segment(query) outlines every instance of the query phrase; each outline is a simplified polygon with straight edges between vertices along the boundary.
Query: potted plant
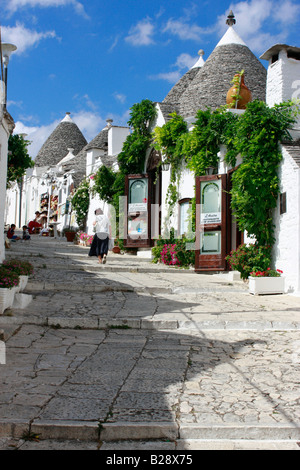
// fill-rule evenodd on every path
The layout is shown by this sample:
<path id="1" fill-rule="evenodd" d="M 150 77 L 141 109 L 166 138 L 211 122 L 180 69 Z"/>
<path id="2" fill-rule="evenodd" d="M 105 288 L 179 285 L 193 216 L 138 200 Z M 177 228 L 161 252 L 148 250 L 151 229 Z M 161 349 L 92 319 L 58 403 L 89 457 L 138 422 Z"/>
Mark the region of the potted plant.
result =
<path id="1" fill-rule="evenodd" d="M 67 227 L 63 229 L 63 233 L 66 237 L 68 242 L 73 242 L 75 238 L 77 230 L 78 229 L 76 229 L 72 227 Z"/>
<path id="2" fill-rule="evenodd" d="M 261 246 L 257 243 L 249 244 L 250 245 L 244 244 L 240 245 L 236 250 L 232 250 L 229 255 L 225 258 L 227 262 L 228 261 L 230 269 L 240 272 L 241 278 L 246 281 L 249 277 L 251 272 L 262 271 L 266 271 L 271 263 L 271 246 Z"/>
<path id="3" fill-rule="evenodd" d="M 122 246 L 122 241 L 118 239 L 114 239 L 113 241 L 114 245 L 112 249 L 112 252 L 118 254 L 120 254 L 123 247 Z"/>
<path id="4" fill-rule="evenodd" d="M 6 268 L 2 265 L 0 265 L 0 313 L 2 315 L 5 310 L 13 305 L 14 297 L 17 288 L 19 284 L 19 275 L 15 272 Z"/>
<path id="5" fill-rule="evenodd" d="M 7 269 L 14 272 L 15 273 L 19 276 L 19 284 L 16 290 L 18 292 L 22 292 L 25 288 L 27 284 L 29 277 L 33 272 L 33 266 L 30 262 L 17 259 L 12 259 L 10 260 L 4 260 L 3 262 L 3 266 Z"/>
<path id="6" fill-rule="evenodd" d="M 249 292 L 254 295 L 273 294 L 283 294 L 285 291 L 285 280 L 283 276 L 280 275 L 284 272 L 278 269 L 272 269 L 269 267 L 264 271 L 256 270 L 251 272 L 249 278 Z"/>

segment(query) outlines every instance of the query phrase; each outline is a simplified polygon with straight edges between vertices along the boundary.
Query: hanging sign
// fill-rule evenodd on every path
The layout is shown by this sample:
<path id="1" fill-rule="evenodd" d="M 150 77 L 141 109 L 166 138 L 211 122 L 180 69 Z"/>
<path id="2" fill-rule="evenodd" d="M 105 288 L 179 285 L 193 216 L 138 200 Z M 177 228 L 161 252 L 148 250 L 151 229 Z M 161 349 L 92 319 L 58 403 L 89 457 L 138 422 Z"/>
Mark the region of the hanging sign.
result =
<path id="1" fill-rule="evenodd" d="M 214 212 L 210 213 L 201 213 L 201 224 L 207 225 L 208 224 L 220 224 L 221 222 L 221 212 Z"/>
<path id="2" fill-rule="evenodd" d="M 128 213 L 145 212 L 147 211 L 147 203 L 130 203 L 128 206 Z"/>

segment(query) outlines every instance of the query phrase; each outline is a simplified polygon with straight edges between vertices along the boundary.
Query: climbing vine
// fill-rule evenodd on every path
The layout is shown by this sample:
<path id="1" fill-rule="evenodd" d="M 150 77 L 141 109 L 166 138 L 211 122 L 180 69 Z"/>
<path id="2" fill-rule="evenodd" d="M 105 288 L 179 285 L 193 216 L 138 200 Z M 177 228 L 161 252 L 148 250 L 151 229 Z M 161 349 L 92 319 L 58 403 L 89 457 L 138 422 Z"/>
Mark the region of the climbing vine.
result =
<path id="1" fill-rule="evenodd" d="M 235 151 L 242 156 L 242 163 L 233 174 L 231 195 L 232 199 L 231 205 L 238 222 L 240 230 L 245 230 L 251 235 L 255 236 L 258 245 L 272 245 L 274 241 L 274 229 L 272 211 L 277 205 L 280 183 L 278 172 L 279 165 L 282 159 L 282 155 L 279 146 L 279 142 L 284 139 L 291 140 L 288 130 L 296 119 L 291 101 L 269 108 L 263 101 L 254 101 L 249 103 L 245 112 L 239 119 L 239 124 L 236 128 L 236 134 L 234 138 Z"/>
<path id="2" fill-rule="evenodd" d="M 210 166 L 217 171 L 219 160 L 220 145 L 224 144 L 226 148 L 225 161 L 232 167 L 236 166 L 237 155 L 243 160 L 234 173 L 232 178 L 231 201 L 232 210 L 236 218 L 240 231 L 246 230 L 250 236 L 254 236 L 259 246 L 272 245 L 274 241 L 274 229 L 272 217 L 272 210 L 276 207 L 279 190 L 278 168 L 282 157 L 279 147 L 279 142 L 284 139 L 291 140 L 288 130 L 295 121 L 295 117 L 298 111 L 295 107 L 295 103 L 288 101 L 270 108 L 262 101 L 255 100 L 249 103 L 244 113 L 240 115 L 229 112 L 226 106 L 214 111 L 208 109 L 198 111 L 193 129 L 189 132 L 184 130 L 184 126 L 177 126 L 181 118 L 176 115 L 171 115 L 171 120 L 159 130 L 155 129 L 156 144 L 167 157 L 176 162 L 172 169 L 178 174 L 183 163 L 198 176 L 204 175 Z M 171 184 L 175 179 L 174 174 L 171 178 Z"/>
<path id="3" fill-rule="evenodd" d="M 100 167 L 93 176 L 94 184 L 92 190 L 93 194 L 98 194 L 101 199 L 108 203 L 113 205 L 116 213 L 117 222 L 119 218 L 119 197 L 125 195 L 125 176 L 128 174 L 138 174 L 144 172 L 144 164 L 146 156 L 146 152 L 149 146 L 152 137 L 149 128 L 149 124 L 156 114 L 155 106 L 153 102 L 149 100 L 144 100 L 133 105 L 130 109 L 130 118 L 128 122 L 131 131 L 124 142 L 122 149 L 118 156 L 118 163 L 119 167 L 118 172 L 104 166 Z"/>
<path id="4" fill-rule="evenodd" d="M 84 179 L 81 183 L 73 194 L 72 193 L 71 200 L 72 210 L 74 210 L 77 222 L 79 227 L 84 227 L 85 222 L 89 207 L 89 183 L 88 179 Z"/>
<path id="5" fill-rule="evenodd" d="M 151 133 L 149 130 L 149 124 L 156 114 L 154 103 L 149 100 L 142 100 L 141 102 L 133 105 L 130 109 L 131 110 L 130 117 L 128 124 L 131 128 L 131 132 L 127 137 L 123 145 L 122 150 L 118 156 L 118 160 L 120 171 L 124 174 L 134 174 L 143 173 L 146 152 L 150 143 L 151 137 Z"/>
<path id="6" fill-rule="evenodd" d="M 182 150 L 182 138 L 188 131 L 187 125 L 183 118 L 175 113 L 170 114 L 171 119 L 162 127 L 156 127 L 154 130 L 154 146 L 164 154 L 164 159 L 169 163 L 171 168 L 170 177 L 170 183 L 167 192 L 167 202 L 170 206 L 172 208 L 178 199 L 177 187 L 183 165 Z"/>
<path id="7" fill-rule="evenodd" d="M 102 165 L 95 174 L 90 177 L 94 183 L 91 189 L 91 194 L 93 195 L 97 194 L 101 200 L 103 200 L 108 203 L 112 203 L 114 194 L 114 185 L 116 178 L 116 173 L 110 168 Z"/>

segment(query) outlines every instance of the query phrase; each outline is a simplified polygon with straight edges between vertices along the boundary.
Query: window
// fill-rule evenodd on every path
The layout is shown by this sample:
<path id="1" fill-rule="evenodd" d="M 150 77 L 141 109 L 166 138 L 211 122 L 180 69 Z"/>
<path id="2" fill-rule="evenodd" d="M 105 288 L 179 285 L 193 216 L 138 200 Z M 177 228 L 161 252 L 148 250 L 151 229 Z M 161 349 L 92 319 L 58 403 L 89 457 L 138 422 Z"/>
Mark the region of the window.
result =
<path id="1" fill-rule="evenodd" d="M 189 234 L 187 233 L 191 230 L 190 224 L 190 216 L 191 200 L 190 198 L 186 198 L 179 201 L 179 235 Z"/>
<path id="2" fill-rule="evenodd" d="M 200 246 L 200 250 L 201 254 L 212 255 L 221 253 L 221 231 L 209 231 L 211 232 L 207 232 L 201 233 Z"/>
<path id="3" fill-rule="evenodd" d="M 207 181 L 201 182 L 201 223 L 208 224 L 221 223 L 221 183 L 219 179 L 215 181 Z"/>
<path id="4" fill-rule="evenodd" d="M 286 192 L 280 194 L 280 215 L 281 215 L 287 212 L 286 196 Z"/>

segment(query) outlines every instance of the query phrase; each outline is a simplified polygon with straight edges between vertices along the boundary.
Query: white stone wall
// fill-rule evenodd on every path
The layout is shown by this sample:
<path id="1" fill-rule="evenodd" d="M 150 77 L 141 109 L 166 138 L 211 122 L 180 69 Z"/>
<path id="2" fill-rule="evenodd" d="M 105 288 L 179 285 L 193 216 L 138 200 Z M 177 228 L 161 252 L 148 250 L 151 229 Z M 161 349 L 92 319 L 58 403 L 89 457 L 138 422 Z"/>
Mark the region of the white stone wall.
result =
<path id="1" fill-rule="evenodd" d="M 108 133 L 108 155 L 113 156 L 118 155 L 122 150 L 123 144 L 129 134 L 130 131 L 128 127 L 121 127 L 113 126 L 109 128 Z"/>
<path id="2" fill-rule="evenodd" d="M 296 100 L 300 100 L 300 61 L 292 58 L 288 58 L 286 49 L 282 49 L 279 53 L 279 57 L 277 61 L 272 64 L 270 59 L 268 68 L 267 79 L 267 84 L 266 101 L 268 106 L 272 107 L 276 104 L 292 99 Z M 298 117 L 296 128 L 300 128 L 300 117 Z M 299 138 L 300 134 L 296 136 Z"/>
<path id="3" fill-rule="evenodd" d="M 173 214 L 170 218 L 169 211 L 169 207 L 166 203 L 167 192 L 170 181 L 170 170 L 161 172 L 162 178 L 162 189 L 161 218 L 161 222 L 162 226 L 161 228 L 162 236 L 168 238 L 169 229 L 173 228 L 178 231 L 179 227 L 179 205 L 174 206 Z M 185 168 L 181 172 L 180 181 L 178 187 L 178 200 L 189 198 L 193 198 L 195 194 L 195 179 L 193 173 Z"/>
<path id="4" fill-rule="evenodd" d="M 283 149 L 283 161 L 281 166 L 279 175 L 281 183 L 280 188 L 281 193 L 286 192 L 286 205 L 287 209 L 286 213 L 280 215 L 280 208 L 279 201 L 276 209 L 274 212 L 274 222 L 276 226 L 276 241 L 273 250 L 274 267 L 283 271 L 286 281 L 286 290 L 289 292 L 300 292 L 300 197 L 299 193 L 300 183 L 300 169 L 285 149 Z"/>
<path id="5" fill-rule="evenodd" d="M 6 191 L 7 165 L 8 140 L 9 134 L 8 126 L 3 117 L 1 109 L 0 114 L 0 197 L 0 259 L 0 264 L 5 258 L 5 254 L 4 243 L 5 239 L 4 234 L 4 221 L 5 213 Z"/>
<path id="6" fill-rule="evenodd" d="M 281 163 L 279 172 L 280 184 L 280 193 L 286 192 L 286 200 L 287 209 L 286 213 L 280 215 L 280 199 L 274 214 L 275 232 L 276 240 L 273 250 L 274 267 L 282 270 L 286 280 L 286 290 L 289 292 L 300 293 L 300 170 L 297 164 L 289 154 L 286 149 L 282 148 L 283 159 Z M 267 81 L 267 91 L 266 96 L 267 104 L 271 107 L 284 101 L 300 98 L 300 61 L 287 57 L 287 52 L 284 47 L 279 53 L 278 60 L 272 64 L 270 59 L 268 68 Z M 299 139 L 300 135 L 298 130 L 291 132 L 293 138 Z M 300 117 L 293 128 L 300 129 Z"/>

